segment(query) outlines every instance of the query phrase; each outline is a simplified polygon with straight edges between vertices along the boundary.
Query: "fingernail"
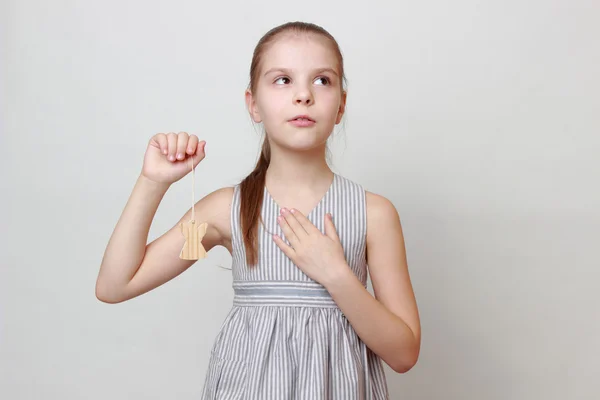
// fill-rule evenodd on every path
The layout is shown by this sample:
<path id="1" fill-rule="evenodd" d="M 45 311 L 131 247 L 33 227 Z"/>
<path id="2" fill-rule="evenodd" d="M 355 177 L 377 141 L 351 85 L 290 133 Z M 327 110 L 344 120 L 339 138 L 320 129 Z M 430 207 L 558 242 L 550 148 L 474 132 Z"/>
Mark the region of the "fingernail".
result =
<path id="1" fill-rule="evenodd" d="M 296 211 L 295 209 L 291 209 L 290 211 L 293 215 Z"/>

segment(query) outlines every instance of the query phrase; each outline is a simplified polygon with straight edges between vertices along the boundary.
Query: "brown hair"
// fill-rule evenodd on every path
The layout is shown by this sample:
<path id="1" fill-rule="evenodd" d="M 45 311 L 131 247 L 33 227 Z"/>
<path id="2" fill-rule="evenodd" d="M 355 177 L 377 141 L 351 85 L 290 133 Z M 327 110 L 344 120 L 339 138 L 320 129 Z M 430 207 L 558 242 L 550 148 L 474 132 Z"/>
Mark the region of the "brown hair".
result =
<path id="1" fill-rule="evenodd" d="M 257 244 L 258 230 L 258 222 L 261 217 L 261 208 L 263 199 L 266 174 L 270 161 L 270 145 L 266 134 L 264 135 L 261 154 L 254 169 L 240 184 L 241 195 L 240 212 L 241 227 L 246 254 L 246 262 L 249 266 L 253 266 L 257 263 L 258 255 Z M 303 22 L 288 22 L 270 30 L 261 38 L 255 47 L 250 69 L 250 76 L 249 89 L 253 95 L 256 91 L 260 69 L 262 56 L 269 46 L 281 35 L 285 33 L 318 35 L 328 39 L 338 59 L 340 78 L 340 90 L 343 90 L 343 83 L 345 79 L 342 55 L 338 44 L 332 35 L 323 28 L 315 24 Z"/>

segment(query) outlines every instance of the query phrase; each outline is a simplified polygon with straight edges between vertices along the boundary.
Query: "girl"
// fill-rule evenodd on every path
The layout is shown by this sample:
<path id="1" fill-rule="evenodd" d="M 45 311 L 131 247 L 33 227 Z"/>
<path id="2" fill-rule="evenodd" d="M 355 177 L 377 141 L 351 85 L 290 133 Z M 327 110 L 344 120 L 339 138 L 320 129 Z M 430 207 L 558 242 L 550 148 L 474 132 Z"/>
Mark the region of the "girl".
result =
<path id="1" fill-rule="evenodd" d="M 327 139 L 344 114 L 346 99 L 343 59 L 336 40 L 325 30 L 313 24 L 296 22 L 275 27 L 258 42 L 252 60 L 246 102 L 252 121 L 264 124 L 266 135 L 259 160 L 253 172 L 237 185 L 216 190 L 195 204 L 196 220 L 209 223 L 202 242 L 206 252 L 219 245 L 226 247 L 232 255 L 234 302 L 213 345 L 203 389 L 202 399 L 361 399 L 389 399 L 382 360 L 400 374 L 414 367 L 420 352 L 420 321 L 407 267 L 403 235 L 398 214 L 390 201 L 379 195 L 367 192 L 358 184 L 331 171 L 325 159 Z M 96 296 L 103 302 L 116 303 L 136 297 L 176 277 L 195 262 L 178 258 L 185 240 L 178 223 L 189 221 L 191 210 L 169 231 L 146 246 L 148 231 L 162 197 L 171 185 L 183 177 L 205 157 L 205 142 L 184 132 L 155 135 L 149 142 L 140 176 L 108 244 L 97 279 Z M 367 291 L 367 263 L 376 298 Z"/>

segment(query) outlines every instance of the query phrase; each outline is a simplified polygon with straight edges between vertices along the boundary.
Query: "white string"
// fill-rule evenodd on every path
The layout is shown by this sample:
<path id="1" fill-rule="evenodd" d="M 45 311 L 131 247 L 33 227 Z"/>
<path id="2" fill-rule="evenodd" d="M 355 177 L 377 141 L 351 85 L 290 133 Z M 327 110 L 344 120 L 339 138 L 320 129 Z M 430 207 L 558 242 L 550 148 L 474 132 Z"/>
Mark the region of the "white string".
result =
<path id="1" fill-rule="evenodd" d="M 190 157 L 192 176 L 192 215 L 191 222 L 194 223 L 195 221 L 195 206 L 194 208 L 195 200 L 195 183 L 194 185 L 195 177 L 193 163 L 193 157 L 194 156 Z"/>

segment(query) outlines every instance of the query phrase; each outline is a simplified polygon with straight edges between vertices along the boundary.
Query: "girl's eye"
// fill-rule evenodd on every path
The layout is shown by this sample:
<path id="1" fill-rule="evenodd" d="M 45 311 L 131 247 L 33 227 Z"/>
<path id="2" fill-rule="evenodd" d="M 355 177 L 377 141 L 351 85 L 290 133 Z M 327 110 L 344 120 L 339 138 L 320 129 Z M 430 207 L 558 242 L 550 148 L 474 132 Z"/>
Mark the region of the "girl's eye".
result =
<path id="1" fill-rule="evenodd" d="M 286 77 L 279 77 L 273 82 L 276 84 L 288 84 L 291 82 L 290 78 Z M 317 82 L 321 81 L 322 83 L 319 84 L 323 85 L 327 85 L 331 84 L 329 78 L 325 77 L 319 77 L 314 81 Z"/>
<path id="2" fill-rule="evenodd" d="M 284 84 L 285 84 L 289 83 L 290 79 L 287 77 L 281 77 L 277 79 L 276 79 L 275 83 L 282 82 Z"/>

